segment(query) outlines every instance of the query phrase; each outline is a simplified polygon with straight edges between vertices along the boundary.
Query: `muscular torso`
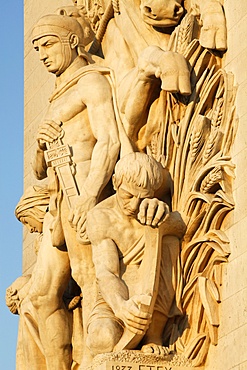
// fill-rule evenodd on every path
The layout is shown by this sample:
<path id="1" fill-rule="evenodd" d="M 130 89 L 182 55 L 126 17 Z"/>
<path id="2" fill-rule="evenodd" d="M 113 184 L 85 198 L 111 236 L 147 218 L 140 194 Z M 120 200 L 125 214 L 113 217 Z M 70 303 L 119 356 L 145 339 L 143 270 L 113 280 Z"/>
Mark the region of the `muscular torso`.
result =
<path id="1" fill-rule="evenodd" d="M 64 144 L 68 144 L 70 146 L 73 157 L 73 161 L 76 166 L 76 178 L 86 178 L 88 174 L 92 153 L 96 140 L 93 135 L 90 124 L 86 105 L 83 102 L 77 90 L 77 83 L 74 86 L 70 87 L 67 91 L 57 98 L 51 101 L 50 105 L 46 114 L 45 119 L 57 122 L 62 122 L 62 126 L 64 133 L 62 140 Z"/>
<path id="2" fill-rule="evenodd" d="M 113 197 L 109 198 L 100 204 L 98 204 L 92 212 L 93 218 L 98 220 L 98 229 L 100 230 L 99 234 L 99 241 L 103 239 L 102 236 L 103 234 L 104 239 L 108 239 L 112 240 L 116 245 L 117 250 L 118 248 L 119 257 L 123 257 L 133 244 L 134 245 L 144 234 L 144 230 L 145 226 L 141 224 L 134 218 L 124 215 L 118 207 L 116 199 L 116 196 L 111 196 Z M 94 231 L 95 239 L 97 239 L 97 230 Z M 89 225 L 90 229 L 92 225 Z"/>

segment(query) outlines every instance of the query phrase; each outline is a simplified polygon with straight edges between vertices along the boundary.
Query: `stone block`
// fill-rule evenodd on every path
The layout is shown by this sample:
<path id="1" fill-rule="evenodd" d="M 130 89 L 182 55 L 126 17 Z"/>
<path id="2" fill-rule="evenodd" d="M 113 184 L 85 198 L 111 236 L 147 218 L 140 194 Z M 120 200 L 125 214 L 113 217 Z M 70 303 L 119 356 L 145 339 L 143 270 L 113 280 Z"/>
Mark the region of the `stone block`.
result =
<path id="1" fill-rule="evenodd" d="M 30 243 L 29 245 L 28 243 L 23 251 L 23 274 L 26 274 L 31 272 L 35 264 L 37 256 L 33 247 L 33 243 Z"/>
<path id="2" fill-rule="evenodd" d="M 247 144 L 247 123 L 246 125 L 247 119 L 247 114 L 246 114 L 240 118 L 239 121 L 235 142 L 232 149 L 233 157 L 233 161 L 236 154 L 237 154 L 246 148 Z M 234 181 L 238 181 L 238 178 L 237 180 Z"/>
<path id="3" fill-rule="evenodd" d="M 234 198 L 235 202 L 234 219 L 234 223 L 236 223 L 246 217 L 247 207 L 247 182 L 245 182 L 245 183 L 236 188 L 233 193 Z"/>
<path id="4" fill-rule="evenodd" d="M 230 243 L 231 257 L 231 259 L 234 259 L 240 256 L 244 253 L 246 252 L 246 227 L 247 219 L 246 217 L 242 219 L 235 224 L 233 226 L 234 214 L 234 210 L 231 215 L 231 219 L 232 223 L 231 227 L 227 230 L 227 235 L 229 239 Z"/>
<path id="5" fill-rule="evenodd" d="M 243 362 L 243 363 L 239 365 L 239 370 L 246 370 L 247 368 L 247 361 Z"/>
<path id="6" fill-rule="evenodd" d="M 25 29 L 24 31 L 25 35 L 29 32 L 31 32 L 32 27 L 36 20 L 40 18 L 41 16 L 55 12 L 58 7 L 69 5 L 69 6 L 73 5 L 71 0 L 63 0 L 62 4 L 60 0 L 55 0 L 51 2 L 49 2 L 49 3 L 45 1 L 34 2 L 30 2 L 28 3 L 30 4 L 25 6 Z"/>
<path id="7" fill-rule="evenodd" d="M 235 84 L 240 84 L 247 80 L 247 75 L 246 64 L 247 52 L 247 48 L 246 48 L 241 51 L 241 53 L 238 53 L 238 56 L 233 58 L 232 56 L 228 58 L 229 57 L 226 58 L 225 65 L 226 70 L 229 72 L 231 71 L 234 75 L 234 78 Z M 228 52 L 231 53 L 231 51 Z"/>
<path id="8" fill-rule="evenodd" d="M 247 251 L 240 256 L 231 261 L 231 255 L 229 261 L 229 262 L 225 267 L 223 271 L 224 271 L 223 278 L 224 283 L 222 289 L 222 300 L 224 300 L 232 296 L 237 293 L 246 288 L 246 281 L 245 277 L 247 262 Z"/>
<path id="9" fill-rule="evenodd" d="M 231 60 L 232 58 L 236 58 L 246 47 L 246 27 L 247 15 L 243 17 L 229 30 L 228 35 L 227 41 L 228 45 L 228 49 L 226 57 L 226 60 Z"/>
<path id="10" fill-rule="evenodd" d="M 247 324 L 247 286 L 242 290 L 241 290 L 235 294 L 226 299 L 222 302 L 221 317 L 222 317 L 221 322 L 219 333 L 219 339 L 225 336 L 244 325 Z M 236 308 L 236 301 L 237 303 L 237 311 Z"/>
<path id="11" fill-rule="evenodd" d="M 232 32 L 232 28 L 246 16 L 247 10 L 247 2 L 245 1 L 225 0 L 224 3 L 224 7 L 226 15 L 228 31 Z"/>
<path id="12" fill-rule="evenodd" d="M 247 110 L 246 102 L 247 100 L 247 80 L 244 80 L 238 87 L 236 99 L 236 104 L 237 110 L 236 109 L 237 116 L 241 119 L 245 114 L 246 116 Z"/>
<path id="13" fill-rule="evenodd" d="M 246 147 L 233 157 L 233 162 L 236 167 L 235 170 L 235 179 L 233 182 L 233 186 L 234 190 L 241 186 L 247 181 L 246 176 L 244 170 L 245 172 L 247 157 L 247 147 Z"/>
<path id="14" fill-rule="evenodd" d="M 48 77 L 47 79 L 47 73 L 44 67 L 41 65 L 30 74 L 25 82 L 25 86 L 24 90 L 25 96 L 25 103 L 29 102 L 31 99 L 37 92 L 40 88 L 42 88 L 49 79 Z M 52 75 L 51 78 L 51 82 L 53 79 L 53 85 L 54 83 L 54 79 Z M 41 111 L 43 107 L 39 107 L 39 105 L 38 106 Z"/>
<path id="15" fill-rule="evenodd" d="M 240 367 L 241 370 L 245 370 L 247 368 L 245 367 L 247 356 L 246 346 L 247 340 L 247 326 L 246 324 L 233 331 L 226 336 L 222 337 L 219 341 L 218 346 L 211 346 L 209 351 L 208 360 L 205 366 L 205 370 L 230 370 L 235 369 L 236 366 L 240 366 L 240 364 L 243 364 L 242 368 Z M 237 302 L 236 305 L 237 308 Z"/>

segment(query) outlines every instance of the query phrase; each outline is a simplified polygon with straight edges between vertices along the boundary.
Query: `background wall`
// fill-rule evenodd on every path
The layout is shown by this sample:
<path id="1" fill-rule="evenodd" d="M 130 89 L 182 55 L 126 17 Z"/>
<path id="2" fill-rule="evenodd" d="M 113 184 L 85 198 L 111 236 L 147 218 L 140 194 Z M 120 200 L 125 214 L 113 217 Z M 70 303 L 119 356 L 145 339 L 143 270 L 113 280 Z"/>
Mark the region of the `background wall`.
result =
<path id="1" fill-rule="evenodd" d="M 233 73 L 238 89 L 236 102 L 239 125 L 233 151 L 233 161 L 236 166 L 236 178 L 233 185 L 234 190 L 235 210 L 227 219 L 225 228 L 231 244 L 231 255 L 228 263 L 224 269 L 221 314 L 221 324 L 219 332 L 219 343 L 217 347 L 211 347 L 206 367 L 207 370 L 247 370 L 247 353 L 246 349 L 247 337 L 247 245 L 246 237 L 247 221 L 247 172 L 246 168 L 247 158 L 247 25 L 247 0 L 225 0 L 225 9 L 228 26 L 228 51 L 224 60 L 226 70 Z M 37 127 L 43 117 L 48 103 L 48 99 L 54 87 L 54 76 L 50 76 L 39 61 L 38 55 L 33 50 L 31 42 L 31 30 L 34 23 L 43 15 L 51 13 L 60 6 L 73 4 L 71 0 L 54 0 L 50 2 L 46 0 L 39 1 L 25 0 L 25 116 L 24 149 L 25 156 L 24 161 L 24 188 L 37 182 L 32 173 L 30 162 L 34 150 Z M 32 246 L 33 236 L 24 230 L 23 259 L 23 273 L 28 273 L 32 268 L 35 261 L 35 254 Z"/>
<path id="2" fill-rule="evenodd" d="M 211 347 L 206 368 L 208 370 L 247 370 L 247 351 L 246 347 L 247 341 L 247 237 L 247 171 L 246 167 L 247 159 L 247 0 L 225 0 L 224 5 L 226 15 L 228 30 L 228 50 L 224 62 L 227 72 L 232 72 L 234 75 L 235 82 L 238 87 L 236 101 L 237 115 L 239 119 L 238 128 L 232 154 L 233 156 L 233 162 L 236 166 L 236 178 L 233 184 L 233 192 L 235 203 L 235 210 L 228 218 L 225 224 L 225 228 L 230 241 L 231 254 L 229 259 L 229 263 L 224 267 L 221 313 L 221 325 L 219 331 L 219 343 L 217 347 Z"/>

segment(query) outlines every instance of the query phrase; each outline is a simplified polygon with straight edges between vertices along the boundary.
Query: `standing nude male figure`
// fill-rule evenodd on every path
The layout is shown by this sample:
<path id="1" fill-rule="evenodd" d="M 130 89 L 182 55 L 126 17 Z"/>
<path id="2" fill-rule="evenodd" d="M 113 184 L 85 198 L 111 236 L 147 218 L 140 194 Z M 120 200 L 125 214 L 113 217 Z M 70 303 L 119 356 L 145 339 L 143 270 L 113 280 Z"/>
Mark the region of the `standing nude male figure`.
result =
<path id="1" fill-rule="evenodd" d="M 38 331 L 41 342 L 41 348 L 46 360 L 46 367 L 40 366 L 38 359 L 34 358 L 26 365 L 29 370 L 66 370 L 71 369 L 71 333 L 70 322 L 62 298 L 71 274 L 81 288 L 85 298 L 93 294 L 94 278 L 94 269 L 91 257 L 91 246 L 87 244 L 83 245 L 78 240 L 78 236 L 85 238 L 85 222 L 87 213 L 98 201 L 111 176 L 119 151 L 120 144 L 112 99 L 112 90 L 106 76 L 106 69 L 90 64 L 90 56 L 83 50 L 83 30 L 75 19 L 60 15 L 49 15 L 40 19 L 33 30 L 32 41 L 41 61 L 49 72 L 56 75 L 56 87 L 44 120 L 38 128 L 37 147 L 33 168 L 37 178 L 42 179 L 47 177 L 51 196 L 49 211 L 45 216 L 43 229 L 44 234 L 38 257 L 35 271 L 32 275 L 31 286 L 28 295 L 22 304 L 24 315 L 26 310 L 27 329 Z M 47 166 L 44 154 L 61 135 L 64 144 L 69 146 L 73 164 L 73 174 L 78 194 L 73 206 L 69 208 L 64 195 L 62 185 L 52 167 Z M 90 302 L 88 299 L 83 306 L 85 314 L 90 311 Z M 36 322 L 31 312 L 35 312 Z M 23 343 L 26 347 L 29 343 Z"/>

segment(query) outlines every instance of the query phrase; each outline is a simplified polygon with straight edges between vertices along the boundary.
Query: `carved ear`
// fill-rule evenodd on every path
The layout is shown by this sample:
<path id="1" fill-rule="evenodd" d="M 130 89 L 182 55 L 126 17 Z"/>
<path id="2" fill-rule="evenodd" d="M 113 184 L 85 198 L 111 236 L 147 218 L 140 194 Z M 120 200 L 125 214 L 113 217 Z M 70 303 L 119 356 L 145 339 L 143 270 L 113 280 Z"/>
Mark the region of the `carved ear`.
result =
<path id="1" fill-rule="evenodd" d="M 70 37 L 69 41 L 70 43 L 71 48 L 74 49 L 79 45 L 79 39 L 77 35 L 75 34 L 71 34 Z"/>

